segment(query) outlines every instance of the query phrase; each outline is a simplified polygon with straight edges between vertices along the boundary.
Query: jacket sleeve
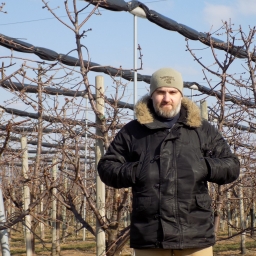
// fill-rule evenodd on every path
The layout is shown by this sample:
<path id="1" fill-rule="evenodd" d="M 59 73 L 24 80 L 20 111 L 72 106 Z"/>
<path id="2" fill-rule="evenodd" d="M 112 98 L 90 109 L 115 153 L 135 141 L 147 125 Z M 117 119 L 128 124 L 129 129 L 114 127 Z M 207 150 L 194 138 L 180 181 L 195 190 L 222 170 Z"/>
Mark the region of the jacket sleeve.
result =
<path id="1" fill-rule="evenodd" d="M 240 169 L 240 164 L 238 158 L 231 152 L 230 147 L 223 137 L 217 130 L 216 128 L 205 121 L 204 126 L 208 127 L 203 131 L 207 133 L 203 135 L 206 136 L 205 153 L 205 159 L 209 170 L 208 181 L 211 182 L 216 183 L 220 185 L 230 183 L 234 181 L 239 177 Z"/>
<path id="2" fill-rule="evenodd" d="M 98 172 L 101 179 L 106 185 L 116 188 L 123 188 L 132 186 L 134 182 L 135 176 L 134 178 L 135 169 L 138 165 L 138 161 L 132 162 L 130 158 L 131 145 L 131 141 L 130 137 L 125 130 L 125 127 L 119 131 L 115 138 L 110 145 L 106 153 L 100 160 L 98 164 Z"/>

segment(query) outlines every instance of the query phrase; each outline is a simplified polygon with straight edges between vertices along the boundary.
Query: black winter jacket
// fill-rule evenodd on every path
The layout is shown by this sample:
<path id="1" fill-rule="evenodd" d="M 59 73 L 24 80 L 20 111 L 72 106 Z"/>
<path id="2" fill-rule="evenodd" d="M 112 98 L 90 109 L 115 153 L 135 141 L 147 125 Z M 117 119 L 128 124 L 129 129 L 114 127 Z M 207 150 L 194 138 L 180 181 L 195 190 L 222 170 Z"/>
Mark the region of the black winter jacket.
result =
<path id="1" fill-rule="evenodd" d="M 126 124 L 117 135 L 98 165 L 98 171 L 102 180 L 106 185 L 117 188 L 132 187 L 133 199 L 131 219 L 130 247 L 135 248 L 160 248 L 170 249 L 201 248 L 211 246 L 215 243 L 213 224 L 213 215 L 211 207 L 211 199 L 208 193 L 207 181 L 222 184 L 230 183 L 238 178 L 240 165 L 236 156 L 231 153 L 229 146 L 217 130 L 205 120 L 201 120 L 199 108 L 191 101 L 186 98 L 182 100 L 181 114 L 179 119 L 172 129 L 168 129 L 164 124 L 155 118 L 151 100 L 149 97 L 144 97 L 136 106 L 135 110 L 137 119 Z"/>

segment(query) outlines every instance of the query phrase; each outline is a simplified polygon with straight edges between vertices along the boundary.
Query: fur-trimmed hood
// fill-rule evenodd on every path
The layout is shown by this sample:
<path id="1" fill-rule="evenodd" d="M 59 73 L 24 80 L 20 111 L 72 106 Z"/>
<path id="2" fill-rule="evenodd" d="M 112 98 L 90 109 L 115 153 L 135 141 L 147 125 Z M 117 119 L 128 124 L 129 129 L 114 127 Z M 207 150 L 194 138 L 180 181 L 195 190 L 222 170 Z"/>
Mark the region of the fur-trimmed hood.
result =
<path id="1" fill-rule="evenodd" d="M 150 108 L 149 105 L 151 98 L 149 95 L 145 95 L 139 100 L 135 106 L 135 112 L 138 122 L 142 124 L 148 124 L 153 123 L 155 119 L 154 114 Z M 183 97 L 182 102 L 182 107 L 184 107 L 187 113 L 186 116 L 186 122 L 185 120 L 186 125 L 190 126 L 191 127 L 200 127 L 202 124 L 202 120 L 199 107 L 193 102 L 189 99 L 185 97 Z"/>

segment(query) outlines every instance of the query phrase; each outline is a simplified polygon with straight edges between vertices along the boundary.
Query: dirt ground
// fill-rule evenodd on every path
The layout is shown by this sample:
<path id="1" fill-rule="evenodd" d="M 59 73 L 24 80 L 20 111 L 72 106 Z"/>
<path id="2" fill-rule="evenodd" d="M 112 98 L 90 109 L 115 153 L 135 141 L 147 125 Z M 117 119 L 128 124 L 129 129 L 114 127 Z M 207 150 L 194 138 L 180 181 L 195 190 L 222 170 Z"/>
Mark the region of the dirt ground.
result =
<path id="1" fill-rule="evenodd" d="M 65 250 L 61 251 L 61 256 L 95 256 L 96 254 L 96 252 L 87 252 L 76 250 Z M 234 251 L 226 251 L 224 252 L 214 253 L 214 256 L 241 256 L 241 252 L 238 250 Z M 243 255 L 247 256 L 256 256 L 256 250 L 247 250 L 246 254 Z M 49 253 L 40 253 L 36 255 L 38 256 L 47 256 L 51 255 L 50 251 Z M 24 256 L 27 254 L 11 254 L 14 256 Z M 129 251 L 127 249 L 124 255 L 128 256 Z M 2 256 L 2 254 L 0 251 L 0 256 Z"/>
<path id="2" fill-rule="evenodd" d="M 94 253 L 90 252 L 87 253 L 79 251 L 73 250 L 66 250 L 68 251 L 63 251 L 61 252 L 61 256 L 73 256 L 71 255 L 78 256 L 94 256 L 96 255 L 95 251 Z M 214 256 L 241 256 L 241 252 L 238 250 L 234 251 L 228 251 L 216 253 L 214 253 Z M 243 255 L 247 256 L 256 256 L 256 250 L 247 250 L 246 254 Z M 121 255 L 132 255 L 131 252 L 132 251 L 125 250 L 125 252 L 124 254 L 122 253 Z M 51 254 L 49 254 L 38 254 L 38 256 L 47 256 Z M 128 254 L 129 253 L 131 254 Z"/>
<path id="3" fill-rule="evenodd" d="M 214 249 L 214 256 L 240 256 L 242 255 L 240 249 L 239 251 L 240 243 L 240 237 L 238 236 L 228 240 L 219 241 L 215 246 Z M 85 249 L 86 247 L 86 242 L 76 240 L 71 241 L 73 242 L 69 242 L 65 244 L 63 244 L 63 246 L 72 245 L 73 247 L 78 249 L 66 249 L 62 248 L 60 256 L 95 256 L 96 254 L 96 249 L 93 244 L 92 247 Z M 251 236 L 247 236 L 246 239 L 247 244 L 250 245 L 246 251 L 246 252 L 245 256 L 256 256 L 256 237 L 254 238 L 249 237 Z M 132 255 L 132 249 L 129 248 L 128 244 L 123 250 L 120 256 L 128 256 Z M 51 254 L 50 248 L 46 251 L 35 254 L 38 256 L 50 256 Z M 236 249 L 227 251 L 222 251 L 224 246 L 228 246 L 229 245 L 236 245 Z M 11 248 L 13 250 L 17 248 L 22 248 L 24 252 L 24 247 L 20 245 L 22 244 L 15 244 L 15 246 L 12 245 Z M 26 254 L 17 252 L 16 253 L 12 253 L 12 256 L 26 256 Z M 216 252 L 216 251 L 219 247 L 221 250 L 220 252 Z M 92 240 L 87 242 L 89 243 L 88 244 L 93 242 Z M 1 249 L 0 251 L 0 256 L 2 256 Z"/>

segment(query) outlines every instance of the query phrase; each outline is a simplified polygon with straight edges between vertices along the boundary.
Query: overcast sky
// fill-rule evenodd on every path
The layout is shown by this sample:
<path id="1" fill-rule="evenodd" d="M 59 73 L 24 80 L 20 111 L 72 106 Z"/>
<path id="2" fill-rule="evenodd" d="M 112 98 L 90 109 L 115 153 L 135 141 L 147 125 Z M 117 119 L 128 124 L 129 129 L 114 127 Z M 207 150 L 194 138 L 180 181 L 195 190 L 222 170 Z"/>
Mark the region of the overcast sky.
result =
<path id="1" fill-rule="evenodd" d="M 40 0 L 7 0 L 4 10 L 7 14 L 0 13 L 0 33 L 10 37 L 19 38 L 24 41 L 34 45 L 51 49 L 59 53 L 66 53 L 75 48 L 75 38 L 73 32 L 51 16 L 47 10 L 42 8 L 43 4 Z M 142 1 L 149 9 L 154 10 L 165 16 L 174 20 L 179 23 L 186 25 L 200 32 L 216 31 L 220 26 L 224 20 L 233 23 L 236 29 L 241 25 L 246 32 L 250 26 L 255 26 L 256 20 L 256 0 L 220 0 L 208 1 L 196 0 L 198 1 L 185 0 L 147 1 Z M 100 8 L 100 15 L 93 15 L 83 27 L 83 30 L 92 29 L 83 40 L 83 44 L 88 48 L 90 61 L 103 65 L 109 65 L 115 67 L 121 66 L 125 69 L 131 69 L 133 66 L 133 17 L 130 13 L 124 12 L 114 12 Z M 176 32 L 168 31 L 150 22 L 146 19 L 138 18 L 138 42 L 142 48 L 143 60 L 143 70 L 138 73 L 150 75 L 158 68 L 169 66 L 174 68 L 181 72 L 185 81 L 195 81 L 199 83 L 204 84 L 202 69 L 193 59 L 191 55 L 186 51 L 186 42 L 184 37 Z M 65 12 L 64 1 L 56 0 L 48 0 L 49 4 L 60 17 L 63 21 L 68 22 Z M 138 96 L 140 97 L 147 92 L 148 84 L 139 81 L 138 88 Z M 10 50 L 0 46 L 0 56 L 6 56 L 10 54 Z M 132 100 L 132 83 L 130 83 L 126 95 Z M 94 77 L 100 73 L 91 72 L 89 76 L 91 84 L 94 84 Z M 199 41 L 190 43 L 194 47 L 201 48 L 205 47 Z M 38 58 L 29 54 L 15 53 L 16 56 L 22 56 L 28 58 Z M 106 75 L 102 74 L 105 78 L 107 87 L 111 88 L 111 81 Z M 82 12 L 81 19 L 85 18 L 91 8 Z M 78 1 L 78 6 L 82 7 L 87 4 L 82 1 Z M 209 61 L 207 55 L 202 50 L 202 56 L 205 56 L 205 60 Z M 224 38 L 220 34 L 219 38 Z M 190 94 L 189 90 L 185 93 Z M 75 56 L 74 52 L 71 56 Z"/>

